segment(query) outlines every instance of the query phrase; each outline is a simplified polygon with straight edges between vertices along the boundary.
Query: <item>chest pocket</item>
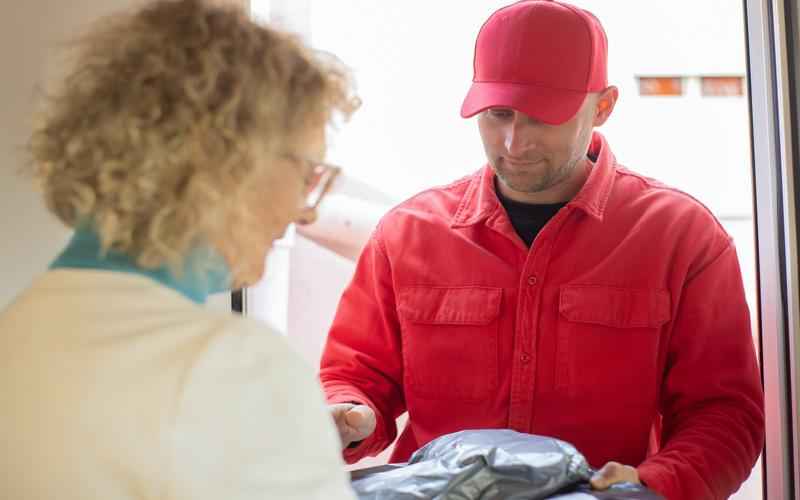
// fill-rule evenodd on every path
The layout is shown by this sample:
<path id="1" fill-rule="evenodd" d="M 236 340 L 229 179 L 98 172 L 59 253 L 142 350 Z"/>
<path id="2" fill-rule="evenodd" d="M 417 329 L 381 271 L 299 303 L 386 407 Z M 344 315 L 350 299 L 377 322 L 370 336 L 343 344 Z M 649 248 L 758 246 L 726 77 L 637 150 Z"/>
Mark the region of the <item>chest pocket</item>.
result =
<path id="1" fill-rule="evenodd" d="M 619 394 L 654 394 L 656 389 L 661 327 L 671 320 L 670 294 L 664 290 L 637 289 L 592 285 L 564 285 L 560 289 L 557 341 L 556 389 L 568 391 L 575 398 L 614 397 L 619 400 Z"/>
<path id="2" fill-rule="evenodd" d="M 502 289 L 489 287 L 460 287 L 410 286 L 399 289 L 397 298 L 398 312 L 401 324 L 404 354 L 404 380 L 407 394 L 424 398 L 476 400 L 488 397 L 497 387 L 498 373 L 498 319 L 501 305 Z"/>

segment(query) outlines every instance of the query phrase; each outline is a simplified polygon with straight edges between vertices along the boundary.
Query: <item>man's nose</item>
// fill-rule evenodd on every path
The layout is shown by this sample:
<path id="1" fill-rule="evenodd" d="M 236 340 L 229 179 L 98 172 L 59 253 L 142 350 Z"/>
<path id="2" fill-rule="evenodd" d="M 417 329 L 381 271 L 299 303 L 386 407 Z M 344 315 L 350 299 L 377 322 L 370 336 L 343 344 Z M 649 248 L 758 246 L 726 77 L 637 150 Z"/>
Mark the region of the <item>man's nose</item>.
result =
<path id="1" fill-rule="evenodd" d="M 505 128 L 504 146 L 509 155 L 515 157 L 522 157 L 527 152 L 533 148 L 535 143 L 533 133 L 528 126 L 518 119 L 517 118 Z"/>

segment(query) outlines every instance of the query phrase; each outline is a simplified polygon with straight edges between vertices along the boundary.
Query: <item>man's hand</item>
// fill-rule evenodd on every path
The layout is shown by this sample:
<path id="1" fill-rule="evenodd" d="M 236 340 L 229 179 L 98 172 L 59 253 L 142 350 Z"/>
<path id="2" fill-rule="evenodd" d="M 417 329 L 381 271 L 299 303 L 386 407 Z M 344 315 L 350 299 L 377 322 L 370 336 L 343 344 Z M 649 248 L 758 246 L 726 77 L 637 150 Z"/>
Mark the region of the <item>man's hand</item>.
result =
<path id="1" fill-rule="evenodd" d="M 614 462 L 609 462 L 594 474 L 590 481 L 592 488 L 598 490 L 604 490 L 608 488 L 613 484 L 617 483 L 626 482 L 637 484 L 641 484 L 639 479 L 638 472 L 635 468 Z"/>
<path id="2" fill-rule="evenodd" d="M 376 417 L 373 411 L 370 407 L 363 405 L 356 405 L 348 403 L 338 404 L 329 405 L 329 409 L 336 425 L 342 443 L 342 447 L 345 448 L 352 443 L 360 441 L 367 438 L 374 432 L 376 425 Z"/>

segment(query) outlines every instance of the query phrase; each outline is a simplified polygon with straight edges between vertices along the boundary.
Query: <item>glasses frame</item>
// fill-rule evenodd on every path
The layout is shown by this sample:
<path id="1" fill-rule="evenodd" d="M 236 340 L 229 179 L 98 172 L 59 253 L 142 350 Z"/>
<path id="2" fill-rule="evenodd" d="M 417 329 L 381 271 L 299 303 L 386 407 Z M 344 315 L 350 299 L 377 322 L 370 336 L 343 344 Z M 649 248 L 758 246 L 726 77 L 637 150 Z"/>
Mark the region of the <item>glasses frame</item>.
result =
<path id="1" fill-rule="evenodd" d="M 287 154 L 283 156 L 296 164 L 301 164 L 307 167 L 310 172 L 304 173 L 303 181 L 306 191 L 303 209 L 305 211 L 313 211 L 317 209 L 327 193 L 330 191 L 335 181 L 342 171 L 342 167 L 332 164 L 313 160 L 293 155 Z"/>
<path id="2" fill-rule="evenodd" d="M 305 206 L 305 210 L 316 210 L 321 202 L 331 189 L 335 181 L 341 173 L 342 169 L 341 167 L 329 163 L 304 160 L 311 168 L 311 177 L 317 179 L 316 182 L 305 179 L 306 187 L 312 186 L 306 195 Z"/>

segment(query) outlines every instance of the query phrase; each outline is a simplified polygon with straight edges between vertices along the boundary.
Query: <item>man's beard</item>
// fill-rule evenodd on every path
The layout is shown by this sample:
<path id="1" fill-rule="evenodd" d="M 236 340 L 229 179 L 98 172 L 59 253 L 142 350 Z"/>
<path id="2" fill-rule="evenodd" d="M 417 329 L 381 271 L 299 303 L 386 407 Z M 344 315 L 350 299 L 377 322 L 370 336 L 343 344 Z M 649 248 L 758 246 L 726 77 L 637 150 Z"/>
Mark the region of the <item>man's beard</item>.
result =
<path id="1" fill-rule="evenodd" d="M 537 176 L 532 175 L 528 176 L 520 175 L 515 175 L 507 173 L 503 167 L 498 167 L 498 163 L 502 164 L 502 158 L 495 163 L 494 168 L 497 177 L 507 186 L 514 191 L 522 193 L 537 193 L 547 190 L 569 178 L 583 158 L 583 156 L 578 156 L 553 169 L 548 169 Z"/>

